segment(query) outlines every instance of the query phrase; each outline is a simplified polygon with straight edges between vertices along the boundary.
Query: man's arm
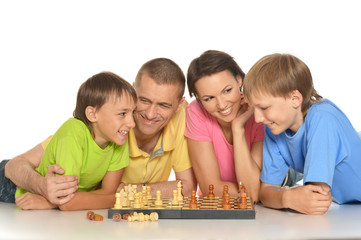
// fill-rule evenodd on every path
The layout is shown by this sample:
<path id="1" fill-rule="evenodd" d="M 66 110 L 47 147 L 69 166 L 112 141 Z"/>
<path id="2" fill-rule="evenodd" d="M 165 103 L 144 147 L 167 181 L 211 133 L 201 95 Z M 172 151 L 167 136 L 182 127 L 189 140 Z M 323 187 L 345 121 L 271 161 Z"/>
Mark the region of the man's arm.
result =
<path id="1" fill-rule="evenodd" d="M 115 203 L 115 196 L 116 190 L 120 183 L 122 175 L 124 171 L 124 168 L 116 171 L 108 171 L 104 177 L 100 188 L 94 191 L 88 192 L 76 192 L 73 199 L 62 205 L 59 205 L 59 209 L 64 210 L 76 210 L 95 209 L 99 209 L 112 208 Z"/>
<path id="2" fill-rule="evenodd" d="M 324 183 L 309 183 L 308 185 L 291 188 L 282 188 L 278 185 L 274 185 L 263 183 L 262 182 L 260 190 L 260 199 L 264 206 L 277 209 L 285 208 L 289 208 L 305 214 L 320 215 L 324 214 L 328 209 L 331 204 L 332 200 L 331 194 L 329 191 L 330 187 Z"/>
<path id="3" fill-rule="evenodd" d="M 35 168 L 40 164 L 44 151 L 43 147 L 39 143 L 38 145 L 26 152 L 10 160 L 5 167 L 5 175 L 18 186 L 36 194 L 41 195 L 48 199 L 51 203 L 56 205 L 63 204 L 68 201 L 73 197 L 73 194 L 77 189 L 78 180 L 76 176 L 56 176 L 56 174 L 64 174 L 64 170 L 57 165 L 49 166 L 47 174 L 45 178 L 35 171 Z"/>

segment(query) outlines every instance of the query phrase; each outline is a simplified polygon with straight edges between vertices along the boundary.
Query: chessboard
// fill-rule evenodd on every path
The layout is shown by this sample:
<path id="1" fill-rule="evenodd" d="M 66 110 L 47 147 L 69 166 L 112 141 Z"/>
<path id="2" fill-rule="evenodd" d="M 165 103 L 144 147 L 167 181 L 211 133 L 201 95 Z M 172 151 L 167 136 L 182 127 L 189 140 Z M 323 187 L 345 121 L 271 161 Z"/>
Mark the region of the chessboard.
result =
<path id="1" fill-rule="evenodd" d="M 193 209 L 189 207 L 191 197 L 184 197 L 184 200 L 176 205 L 172 205 L 172 198 L 162 198 L 162 206 L 155 206 L 154 202 L 155 198 L 148 199 L 148 203 L 140 208 L 134 208 L 132 202 L 129 207 L 124 207 L 120 209 L 115 209 L 113 208 L 108 210 L 108 218 L 112 219 L 114 213 L 127 214 L 131 214 L 131 212 L 141 212 L 145 214 L 149 214 L 153 212 L 157 212 L 159 216 L 159 219 L 255 219 L 255 207 L 251 198 L 247 196 L 247 207 L 243 209 L 238 208 L 238 198 L 230 198 L 231 209 L 222 209 L 222 197 L 216 197 L 212 198 L 204 197 L 196 197 L 197 207 Z"/>

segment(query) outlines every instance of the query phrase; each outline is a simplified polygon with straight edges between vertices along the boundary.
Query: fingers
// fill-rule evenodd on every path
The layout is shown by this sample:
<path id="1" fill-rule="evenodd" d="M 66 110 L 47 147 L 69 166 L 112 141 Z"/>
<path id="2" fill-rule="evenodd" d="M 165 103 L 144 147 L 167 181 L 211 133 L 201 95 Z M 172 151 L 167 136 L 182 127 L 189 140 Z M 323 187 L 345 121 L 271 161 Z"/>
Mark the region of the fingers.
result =
<path id="1" fill-rule="evenodd" d="M 52 189 L 48 191 L 48 200 L 52 203 L 57 205 L 61 205 L 69 201 L 74 197 L 74 193 L 77 191 L 78 187 L 77 182 L 78 184 L 78 181 L 75 181 L 71 182 L 67 182 L 55 185 L 55 189 Z"/>
<path id="2" fill-rule="evenodd" d="M 61 174 L 61 175 L 65 173 L 65 171 L 57 164 L 53 165 L 51 165 L 49 166 L 47 172 L 47 176 L 48 174 L 50 175 Z"/>
<path id="3" fill-rule="evenodd" d="M 62 205 L 68 202 L 72 199 L 74 198 L 75 194 L 74 193 L 67 195 L 68 196 L 62 198 L 58 198 L 58 202 L 60 202 L 56 205 Z"/>
<path id="4" fill-rule="evenodd" d="M 63 204 L 72 199 L 74 195 L 74 194 L 78 189 L 78 185 L 79 181 L 77 177 L 78 176 L 54 176 L 46 175 L 46 195 L 48 200 L 52 203 L 58 205 Z"/>
<path id="5" fill-rule="evenodd" d="M 329 194 L 329 192 L 324 190 L 321 186 L 317 185 L 309 184 L 305 186 L 307 187 L 307 188 L 312 191 L 315 192 L 322 194 L 326 196 L 330 195 Z"/>

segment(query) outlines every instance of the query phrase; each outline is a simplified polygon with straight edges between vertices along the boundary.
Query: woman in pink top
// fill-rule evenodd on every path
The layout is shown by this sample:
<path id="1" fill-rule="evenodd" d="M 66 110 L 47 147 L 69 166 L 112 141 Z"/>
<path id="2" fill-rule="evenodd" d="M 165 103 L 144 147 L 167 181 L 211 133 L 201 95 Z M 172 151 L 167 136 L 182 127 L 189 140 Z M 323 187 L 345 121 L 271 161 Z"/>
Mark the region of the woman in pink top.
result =
<path id="1" fill-rule="evenodd" d="M 188 139 L 188 148 L 194 171 L 200 188 L 203 194 L 207 196 L 210 184 L 214 184 L 214 194 L 222 197 L 223 186 L 228 184 L 230 196 L 238 195 L 238 185 L 241 181 L 254 201 L 258 202 L 258 193 L 260 185 L 260 175 L 262 164 L 262 153 L 264 133 L 264 125 L 255 123 L 253 115 L 253 109 L 245 103 L 242 91 L 243 79 L 245 74 L 231 56 L 223 52 L 211 50 L 205 52 L 199 57 L 193 60 L 188 68 L 187 81 L 190 96 L 195 96 L 196 100 L 191 103 L 187 109 L 186 128 L 185 134 Z"/>

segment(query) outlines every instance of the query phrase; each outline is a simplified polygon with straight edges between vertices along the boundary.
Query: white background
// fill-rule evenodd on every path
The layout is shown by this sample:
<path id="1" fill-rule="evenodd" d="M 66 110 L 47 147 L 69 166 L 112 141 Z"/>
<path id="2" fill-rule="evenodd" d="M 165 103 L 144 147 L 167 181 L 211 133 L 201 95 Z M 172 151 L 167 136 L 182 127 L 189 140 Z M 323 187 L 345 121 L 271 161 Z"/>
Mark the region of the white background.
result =
<path id="1" fill-rule="evenodd" d="M 76 93 L 81 83 L 94 74 L 104 70 L 113 71 L 132 83 L 138 70 L 143 63 L 153 58 L 160 57 L 172 58 L 186 73 L 190 61 L 206 50 L 213 49 L 225 51 L 233 56 L 246 73 L 260 57 L 276 52 L 291 53 L 302 59 L 311 69 L 316 89 L 322 96 L 331 99 L 347 114 L 357 130 L 361 131 L 360 97 L 361 39 L 360 33 L 361 15 L 358 1 L 309 0 L 297 1 L 282 0 L 246 1 L 209 0 L 157 1 L 152 0 L 116 1 L 67 0 L 57 1 L 6 1 L 0 0 L 0 160 L 13 157 L 29 149 L 55 132 L 62 123 L 71 116 L 75 106 Z"/>

